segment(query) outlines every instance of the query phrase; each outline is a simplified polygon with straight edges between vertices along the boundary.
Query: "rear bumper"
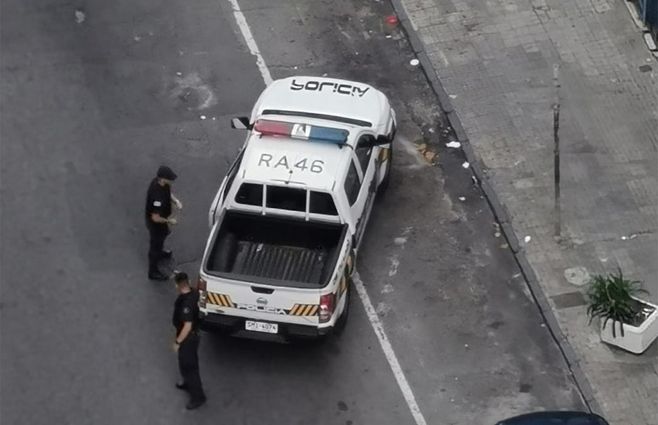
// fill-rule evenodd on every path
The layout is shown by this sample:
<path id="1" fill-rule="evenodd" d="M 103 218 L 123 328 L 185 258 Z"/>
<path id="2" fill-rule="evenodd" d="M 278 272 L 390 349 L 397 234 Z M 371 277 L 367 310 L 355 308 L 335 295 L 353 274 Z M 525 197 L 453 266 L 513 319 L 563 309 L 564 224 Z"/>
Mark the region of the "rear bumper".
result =
<path id="1" fill-rule="evenodd" d="M 302 338 L 310 338 L 308 339 L 320 338 L 333 332 L 334 328 L 330 326 L 322 327 L 286 323 L 274 321 L 268 321 L 266 322 L 278 324 L 278 334 L 264 334 L 259 332 L 247 331 L 245 328 L 245 321 L 250 319 L 242 317 L 211 313 L 207 314 L 202 313 L 200 317 L 201 321 L 201 329 L 211 332 L 214 331 L 222 331 L 232 335 L 239 336 L 252 337 L 262 339 L 263 337 L 291 339 Z M 256 319 L 261 322 L 264 320 Z"/>

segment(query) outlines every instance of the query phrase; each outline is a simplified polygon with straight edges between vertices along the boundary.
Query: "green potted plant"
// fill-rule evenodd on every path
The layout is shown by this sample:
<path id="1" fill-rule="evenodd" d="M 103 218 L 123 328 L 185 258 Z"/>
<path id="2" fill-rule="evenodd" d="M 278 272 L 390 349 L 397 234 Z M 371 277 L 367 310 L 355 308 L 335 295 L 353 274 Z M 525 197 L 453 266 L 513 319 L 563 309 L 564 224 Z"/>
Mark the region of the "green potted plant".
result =
<path id="1" fill-rule="evenodd" d="M 587 293 L 588 297 L 588 306 L 587 313 L 591 322 L 595 317 L 600 319 L 601 340 L 608 343 L 637 354 L 644 352 L 658 336 L 658 307 L 637 297 L 642 294 L 649 294 L 641 286 L 641 282 L 625 278 L 620 268 L 617 272 L 604 275 L 595 275 L 590 282 Z"/>

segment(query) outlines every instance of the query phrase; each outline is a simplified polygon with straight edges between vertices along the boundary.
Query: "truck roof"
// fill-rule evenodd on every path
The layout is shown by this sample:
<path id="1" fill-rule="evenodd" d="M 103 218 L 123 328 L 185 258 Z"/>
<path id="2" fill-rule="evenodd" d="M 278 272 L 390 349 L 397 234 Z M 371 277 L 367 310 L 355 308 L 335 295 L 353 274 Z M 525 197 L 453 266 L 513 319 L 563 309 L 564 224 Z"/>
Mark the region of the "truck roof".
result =
<path id="1" fill-rule="evenodd" d="M 346 170 L 350 163 L 351 157 L 351 148 L 330 143 L 312 142 L 272 136 L 263 136 L 253 133 L 247 144 L 239 173 L 243 180 L 247 180 L 266 183 L 283 184 L 287 182 L 294 185 L 302 185 L 311 189 L 332 191 L 335 183 Z"/>
<path id="2" fill-rule="evenodd" d="M 390 106 L 387 98 L 382 92 L 367 84 L 340 79 L 304 76 L 295 76 L 274 81 L 262 92 L 253 109 L 251 119 L 252 124 L 257 118 L 268 115 L 287 115 L 299 113 L 318 118 L 322 116 L 331 117 L 336 121 L 358 126 L 369 127 L 378 132 L 388 124 L 386 120 L 389 115 Z"/>
<path id="3" fill-rule="evenodd" d="M 262 93 L 254 106 L 250 120 L 253 127 L 249 135 L 239 173 L 241 180 L 266 183 L 299 185 L 318 190 L 333 191 L 336 180 L 340 182 L 350 166 L 353 148 L 362 133 L 386 134 L 390 127 L 394 114 L 387 98 L 382 92 L 366 84 L 339 79 L 302 76 L 295 76 L 272 82 Z"/>

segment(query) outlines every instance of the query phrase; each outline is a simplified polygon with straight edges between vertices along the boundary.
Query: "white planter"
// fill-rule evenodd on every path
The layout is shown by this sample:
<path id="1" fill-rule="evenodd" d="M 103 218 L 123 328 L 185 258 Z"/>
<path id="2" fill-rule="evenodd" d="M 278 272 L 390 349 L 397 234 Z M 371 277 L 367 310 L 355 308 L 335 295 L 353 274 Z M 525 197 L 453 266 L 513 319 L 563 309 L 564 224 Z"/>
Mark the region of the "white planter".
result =
<path id="1" fill-rule="evenodd" d="M 623 324 L 624 336 L 621 335 L 620 327 L 619 323 L 615 323 L 615 337 L 613 337 L 612 329 L 613 323 L 610 319 L 607 323 L 604 329 L 603 324 L 605 320 L 601 319 L 601 340 L 609 344 L 614 345 L 628 351 L 636 354 L 640 354 L 644 352 L 658 336 L 658 306 L 643 300 L 633 297 L 638 301 L 655 309 L 639 327 Z"/>

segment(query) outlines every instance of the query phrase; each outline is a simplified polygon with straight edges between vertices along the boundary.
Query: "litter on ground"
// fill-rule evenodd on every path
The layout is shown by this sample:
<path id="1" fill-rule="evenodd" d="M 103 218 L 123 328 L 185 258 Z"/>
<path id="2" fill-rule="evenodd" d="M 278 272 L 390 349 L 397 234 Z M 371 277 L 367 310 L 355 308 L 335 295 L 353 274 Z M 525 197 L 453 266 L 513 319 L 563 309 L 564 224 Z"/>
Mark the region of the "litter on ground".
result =
<path id="1" fill-rule="evenodd" d="M 76 23 L 79 24 L 83 23 L 85 21 L 86 17 L 85 13 L 82 10 L 78 9 L 76 10 L 75 11 L 75 15 Z"/>

